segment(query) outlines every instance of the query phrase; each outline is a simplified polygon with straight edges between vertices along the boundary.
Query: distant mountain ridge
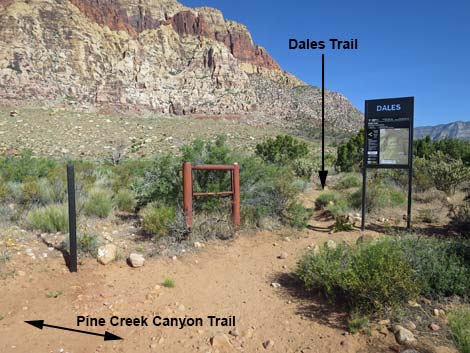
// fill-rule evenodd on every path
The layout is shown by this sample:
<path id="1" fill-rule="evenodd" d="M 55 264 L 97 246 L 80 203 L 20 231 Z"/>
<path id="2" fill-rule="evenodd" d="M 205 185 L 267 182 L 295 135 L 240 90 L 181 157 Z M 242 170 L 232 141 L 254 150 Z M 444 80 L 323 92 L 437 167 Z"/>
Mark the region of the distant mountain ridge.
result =
<path id="1" fill-rule="evenodd" d="M 432 140 L 437 140 L 442 139 L 447 137 L 465 140 L 470 140 L 470 121 L 458 121 L 453 123 L 434 125 L 436 126 L 428 126 L 416 127 L 414 130 L 414 136 L 416 139 L 423 138 L 427 136 L 430 136 Z"/>
<path id="2" fill-rule="evenodd" d="M 0 105 L 23 104 L 30 102 L 77 105 L 81 107 L 104 107 L 113 110 L 149 110 L 165 115 L 203 115 L 253 117 L 258 121 L 283 125 L 300 121 L 309 126 L 321 126 L 321 92 L 317 87 L 309 86 L 293 75 L 283 70 L 264 48 L 254 43 L 250 33 L 245 25 L 226 19 L 219 10 L 208 7 L 189 8 L 175 0 L 0 0 L 0 98 Z M 362 126 L 363 115 L 341 93 L 325 91 L 325 120 L 329 126 L 345 131 L 354 132 Z M 259 18 L 262 22 L 264 14 L 260 13 Z"/>

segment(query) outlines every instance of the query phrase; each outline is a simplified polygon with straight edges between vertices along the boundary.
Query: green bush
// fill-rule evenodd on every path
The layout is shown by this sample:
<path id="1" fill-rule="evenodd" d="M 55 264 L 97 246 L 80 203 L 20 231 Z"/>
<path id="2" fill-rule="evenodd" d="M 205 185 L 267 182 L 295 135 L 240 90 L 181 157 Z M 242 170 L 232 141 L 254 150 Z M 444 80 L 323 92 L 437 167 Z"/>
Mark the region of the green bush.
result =
<path id="1" fill-rule="evenodd" d="M 182 190 L 181 165 L 182 167 L 181 161 L 170 155 L 166 155 L 162 156 L 156 156 L 151 162 L 150 166 L 143 171 L 143 175 L 136 178 L 133 188 L 136 194 L 139 208 L 151 202 L 156 201 L 167 204 L 174 204 L 174 201 L 180 197 L 180 191 Z"/>
<path id="2" fill-rule="evenodd" d="M 127 189 L 122 189 L 117 192 L 117 193 L 115 197 L 115 200 L 117 207 L 120 211 L 129 212 L 133 212 L 136 206 L 137 202 L 135 196 L 131 190 Z"/>
<path id="3" fill-rule="evenodd" d="M 460 159 L 456 160 L 448 158 L 440 152 L 431 157 L 429 165 L 429 174 L 436 188 L 445 192 L 450 195 L 454 194 L 457 188 L 464 182 L 470 180 L 470 167 L 465 165 Z"/>
<path id="4" fill-rule="evenodd" d="M 294 160 L 292 163 L 292 167 L 294 172 L 297 177 L 302 178 L 309 180 L 310 180 L 312 176 L 315 172 L 319 170 L 319 164 L 315 161 L 311 159 L 307 158 L 301 158 Z"/>
<path id="5" fill-rule="evenodd" d="M 348 142 L 339 144 L 337 148 L 337 154 L 336 169 L 342 172 L 350 172 L 355 170 L 359 170 L 362 166 L 363 155 L 364 141 L 364 131 L 365 130 L 361 129 L 358 134 L 350 138 Z"/>
<path id="6" fill-rule="evenodd" d="M 350 223 L 348 217 L 347 217 L 343 215 L 337 215 L 335 218 L 335 222 L 333 226 L 333 231 L 336 232 L 346 231 L 350 231 L 354 230 L 354 226 Z"/>
<path id="7" fill-rule="evenodd" d="M 344 299 L 354 308 L 363 311 L 384 310 L 390 307 L 396 307 L 409 299 L 416 297 L 419 292 L 419 288 L 416 284 L 413 277 L 413 269 L 407 261 L 403 253 L 397 243 L 389 239 L 352 247 L 342 244 L 333 249 L 326 247 L 322 248 L 319 254 L 312 252 L 308 253 L 300 262 L 296 273 L 309 289 L 318 288 L 322 290 L 332 299 Z"/>
<path id="8" fill-rule="evenodd" d="M 408 261 L 415 270 L 415 279 L 421 288 L 421 293 L 429 297 L 436 298 L 455 294 L 461 296 L 470 295 L 470 259 L 466 259 L 465 256 L 470 256 L 470 243 L 459 240 L 449 240 L 434 238 L 425 238 L 409 237 L 398 241 Z"/>
<path id="9" fill-rule="evenodd" d="M 461 353 L 470 353 L 470 306 L 466 305 L 467 306 L 456 307 L 450 312 L 448 317 L 450 329 L 455 343 Z"/>
<path id="10" fill-rule="evenodd" d="M 33 210 L 28 213 L 27 218 L 28 224 L 34 229 L 49 233 L 61 231 L 62 232 L 66 232 L 68 229 L 68 211 L 66 205 L 48 205 L 50 206 L 41 207 Z"/>
<path id="11" fill-rule="evenodd" d="M 369 182 L 367 186 L 366 199 L 366 204 L 367 212 L 375 212 L 387 208 L 391 208 L 403 205 L 406 201 L 406 197 L 404 192 L 390 185 L 380 184 Z M 361 208 L 362 202 L 362 188 L 349 195 L 349 203 L 352 207 L 357 209 Z"/>
<path id="12" fill-rule="evenodd" d="M 175 221 L 176 217 L 176 211 L 174 207 L 158 205 L 157 203 L 150 203 L 141 211 L 142 221 L 142 228 L 146 233 L 150 234 L 159 238 L 168 235 L 170 231 L 170 227 L 171 223 Z"/>
<path id="13" fill-rule="evenodd" d="M 83 234 L 79 234 L 77 238 L 77 246 L 78 252 L 85 255 L 89 255 L 95 257 L 97 254 L 98 247 L 100 246 L 100 242 L 98 236 L 98 235 L 91 233 L 85 233 Z"/>
<path id="14" fill-rule="evenodd" d="M 112 198 L 112 194 L 109 190 L 101 189 L 92 189 L 89 194 L 84 204 L 84 212 L 86 216 L 104 218 L 108 217 L 112 210 L 113 206 Z"/>
<path id="15" fill-rule="evenodd" d="M 307 227 L 309 221 L 313 215 L 313 210 L 305 208 L 303 205 L 297 202 L 292 202 L 286 209 L 285 221 L 292 227 L 298 229 L 302 229 Z"/>
<path id="16" fill-rule="evenodd" d="M 357 175 L 355 174 L 347 174 L 342 177 L 338 183 L 337 182 L 336 188 L 341 190 L 343 189 L 347 189 L 355 187 L 359 187 L 361 184 L 359 179 Z"/>
<path id="17" fill-rule="evenodd" d="M 320 194 L 315 201 L 315 204 L 316 208 L 320 209 L 324 209 L 329 205 L 331 205 L 337 203 L 338 201 L 343 199 L 343 195 L 335 191 L 325 191 Z"/>
<path id="18" fill-rule="evenodd" d="M 266 162 L 284 165 L 288 165 L 295 160 L 308 156 L 309 150 L 307 144 L 289 135 L 278 135 L 275 139 L 269 138 L 256 146 L 255 153 Z"/>
<path id="19" fill-rule="evenodd" d="M 34 157 L 30 150 L 25 150 L 18 156 L 14 156 L 0 157 L 0 177 L 5 182 L 23 182 L 26 178 L 37 179 L 45 177 L 53 170 L 58 167 L 58 164 L 53 160 L 49 158 Z"/>

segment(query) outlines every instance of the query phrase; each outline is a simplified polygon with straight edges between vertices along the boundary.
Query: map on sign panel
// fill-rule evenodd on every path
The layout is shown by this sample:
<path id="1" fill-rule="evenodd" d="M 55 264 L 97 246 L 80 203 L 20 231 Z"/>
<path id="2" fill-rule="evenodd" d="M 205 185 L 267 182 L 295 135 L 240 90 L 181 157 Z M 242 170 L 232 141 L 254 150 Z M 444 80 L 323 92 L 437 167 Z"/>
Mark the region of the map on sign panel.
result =
<path id="1" fill-rule="evenodd" d="M 379 149 L 380 151 L 379 156 L 380 160 L 380 164 L 401 164 L 405 165 L 408 164 L 409 133 L 409 129 L 405 128 L 397 128 L 393 129 L 380 129 L 380 145 Z"/>

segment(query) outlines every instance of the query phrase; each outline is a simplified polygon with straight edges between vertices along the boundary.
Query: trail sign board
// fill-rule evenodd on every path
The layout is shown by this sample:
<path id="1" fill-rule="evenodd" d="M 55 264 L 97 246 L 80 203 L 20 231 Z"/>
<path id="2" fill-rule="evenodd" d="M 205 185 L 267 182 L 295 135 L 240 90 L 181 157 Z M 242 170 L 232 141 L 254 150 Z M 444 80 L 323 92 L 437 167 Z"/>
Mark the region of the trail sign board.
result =
<path id="1" fill-rule="evenodd" d="M 367 151 L 366 163 L 368 168 L 401 168 L 406 169 L 410 167 L 412 155 L 413 119 L 414 101 L 414 97 L 401 98 L 372 100 L 365 101 L 365 148 Z"/>
<path id="2" fill-rule="evenodd" d="M 364 151 L 362 201 L 362 217 L 361 230 L 365 229 L 366 190 L 367 182 L 367 168 L 383 168 L 408 169 L 408 195 L 407 228 L 411 228 L 411 204 L 413 156 L 413 128 L 414 106 L 414 97 L 399 98 L 368 100 L 365 101 L 364 141 Z"/>

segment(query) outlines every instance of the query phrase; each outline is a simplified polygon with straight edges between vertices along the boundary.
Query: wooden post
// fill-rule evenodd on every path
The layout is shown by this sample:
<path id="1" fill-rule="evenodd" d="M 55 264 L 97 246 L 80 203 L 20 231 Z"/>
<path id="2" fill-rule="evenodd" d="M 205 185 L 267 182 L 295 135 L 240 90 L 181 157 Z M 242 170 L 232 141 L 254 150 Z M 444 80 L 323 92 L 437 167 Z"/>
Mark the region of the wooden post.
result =
<path id="1" fill-rule="evenodd" d="M 183 209 L 186 219 L 187 228 L 191 228 L 193 219 L 192 214 L 192 199 L 193 195 L 192 174 L 192 166 L 190 162 L 184 162 L 183 165 Z"/>
<path id="2" fill-rule="evenodd" d="M 233 175 L 232 182 L 232 189 L 233 193 L 232 198 L 233 198 L 232 211 L 233 222 L 235 226 L 240 226 L 240 168 L 238 164 L 239 163 L 234 163 Z"/>

